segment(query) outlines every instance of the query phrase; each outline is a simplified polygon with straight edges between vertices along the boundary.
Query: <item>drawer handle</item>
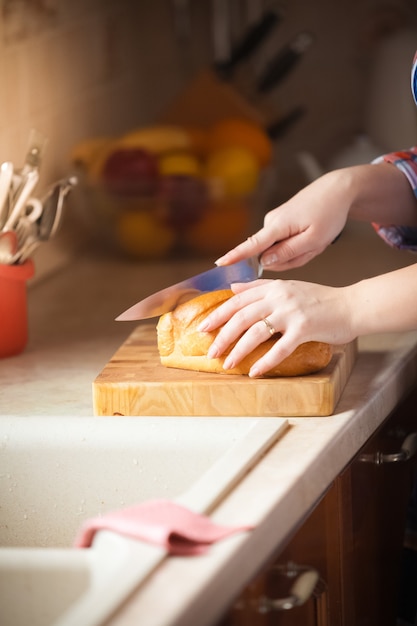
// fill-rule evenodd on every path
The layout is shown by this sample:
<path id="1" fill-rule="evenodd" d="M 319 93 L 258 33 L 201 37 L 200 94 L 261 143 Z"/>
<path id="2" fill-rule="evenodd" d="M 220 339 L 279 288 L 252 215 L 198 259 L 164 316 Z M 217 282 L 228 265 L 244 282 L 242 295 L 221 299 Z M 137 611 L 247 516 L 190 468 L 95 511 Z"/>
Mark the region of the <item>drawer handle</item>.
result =
<path id="1" fill-rule="evenodd" d="M 367 454 L 367 453 L 362 454 L 357 458 L 361 462 L 366 462 L 378 465 L 390 463 L 404 462 L 407 461 L 413 457 L 417 451 L 417 433 L 410 433 L 404 440 L 398 453 L 383 453 L 379 451 Z"/>
<path id="2" fill-rule="evenodd" d="M 319 573 L 314 569 L 311 568 L 303 570 L 299 575 L 299 566 L 289 563 L 286 567 L 286 574 L 288 577 L 297 576 L 297 577 L 291 588 L 287 597 L 281 598 L 270 598 L 266 596 L 259 597 L 258 612 L 264 614 L 273 611 L 277 611 L 288 610 L 303 604 L 311 597 L 319 580 Z"/>

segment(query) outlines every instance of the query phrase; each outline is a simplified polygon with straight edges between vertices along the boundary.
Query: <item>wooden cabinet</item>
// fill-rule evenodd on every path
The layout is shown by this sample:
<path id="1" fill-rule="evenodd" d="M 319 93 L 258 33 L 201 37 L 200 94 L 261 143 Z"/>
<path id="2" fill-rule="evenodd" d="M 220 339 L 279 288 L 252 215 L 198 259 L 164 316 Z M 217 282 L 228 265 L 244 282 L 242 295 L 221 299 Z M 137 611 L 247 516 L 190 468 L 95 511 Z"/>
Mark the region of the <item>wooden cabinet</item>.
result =
<path id="1" fill-rule="evenodd" d="M 334 482 L 286 547 L 243 592 L 222 622 L 222 626 L 395 626 L 397 618 L 406 518 L 416 473 L 417 423 L 417 388 L 395 410 Z M 268 610 L 268 598 L 284 597 L 290 595 L 297 568 L 300 564 L 315 569 L 319 575 L 313 594 L 303 605 L 287 610 Z"/>
<path id="2" fill-rule="evenodd" d="M 417 417 L 417 389 L 401 403 L 338 479 L 341 505 L 341 537 L 342 613 L 344 625 L 379 626 L 392 626 L 396 623 L 407 512 L 416 477 Z"/>

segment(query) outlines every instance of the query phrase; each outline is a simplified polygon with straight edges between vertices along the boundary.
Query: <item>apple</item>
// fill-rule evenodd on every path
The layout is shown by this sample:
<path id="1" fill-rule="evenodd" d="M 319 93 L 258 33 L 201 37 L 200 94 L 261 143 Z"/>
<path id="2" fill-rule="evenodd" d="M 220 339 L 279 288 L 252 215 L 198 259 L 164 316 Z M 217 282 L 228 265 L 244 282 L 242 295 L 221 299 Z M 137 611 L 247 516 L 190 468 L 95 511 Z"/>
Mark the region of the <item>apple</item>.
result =
<path id="1" fill-rule="evenodd" d="M 196 177 L 185 175 L 167 175 L 160 178 L 158 197 L 160 201 L 158 212 L 158 217 L 168 225 L 176 230 L 181 230 L 188 227 L 201 219 L 207 208 L 209 198 L 207 186 L 204 181 Z"/>
<path id="2" fill-rule="evenodd" d="M 157 158 L 150 152 L 141 148 L 116 148 L 107 158 L 103 165 L 101 178 L 107 191 L 125 196 L 139 195 L 142 196 L 149 196 L 155 194 L 158 188 L 159 174 L 159 170 Z"/>

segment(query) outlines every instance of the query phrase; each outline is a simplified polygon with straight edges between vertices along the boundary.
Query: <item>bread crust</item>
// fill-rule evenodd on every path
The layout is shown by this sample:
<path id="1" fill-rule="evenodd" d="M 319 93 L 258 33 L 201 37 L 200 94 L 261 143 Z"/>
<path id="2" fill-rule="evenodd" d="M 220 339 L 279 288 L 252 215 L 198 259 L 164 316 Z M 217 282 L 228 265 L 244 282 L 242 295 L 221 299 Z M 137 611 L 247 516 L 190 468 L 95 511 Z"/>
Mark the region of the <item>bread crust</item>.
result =
<path id="1" fill-rule="evenodd" d="M 279 334 L 268 339 L 258 346 L 235 367 L 227 370 L 223 369 L 223 364 L 229 350 L 219 358 L 210 359 L 206 356 L 209 347 L 220 329 L 210 332 L 198 332 L 197 327 L 210 313 L 233 295 L 232 290 L 219 290 L 213 292 L 205 293 L 177 306 L 174 310 L 161 316 L 157 325 L 157 334 L 158 348 L 161 362 L 164 366 L 183 369 L 226 374 L 248 375 L 251 366 L 273 346 L 279 339 Z M 319 371 L 328 365 L 332 356 L 332 346 L 326 343 L 311 341 L 299 345 L 294 352 L 264 375 L 271 377 L 284 377 L 305 375 Z"/>

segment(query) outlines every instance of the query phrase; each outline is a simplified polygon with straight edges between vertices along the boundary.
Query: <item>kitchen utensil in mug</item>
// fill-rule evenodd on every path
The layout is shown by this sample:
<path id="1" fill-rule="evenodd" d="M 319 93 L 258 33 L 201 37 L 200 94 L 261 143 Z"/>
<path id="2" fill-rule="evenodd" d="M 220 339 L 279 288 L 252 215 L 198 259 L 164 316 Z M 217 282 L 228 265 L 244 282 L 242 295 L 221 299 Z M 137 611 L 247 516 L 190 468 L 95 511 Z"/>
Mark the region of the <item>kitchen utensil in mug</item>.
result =
<path id="1" fill-rule="evenodd" d="M 51 187 L 42 201 L 43 210 L 39 222 L 39 237 L 41 241 L 45 241 L 55 235 L 61 221 L 64 202 L 64 199 L 77 183 L 77 179 L 74 175 L 58 182 Z"/>
<path id="2" fill-rule="evenodd" d="M 42 242 L 46 241 L 55 235 L 61 222 L 64 200 L 73 187 L 77 184 L 77 179 L 74 175 L 58 182 L 51 186 L 40 204 L 41 208 L 41 212 L 39 217 L 36 221 L 36 234 L 28 238 L 24 246 L 18 252 L 15 259 L 22 262 L 29 258 L 32 253 L 38 246 Z"/>
<path id="3" fill-rule="evenodd" d="M 0 264 L 12 264 L 16 253 L 18 245 L 17 238 L 15 231 L 6 231 L 4 232 L 0 231 Z"/>
<path id="4" fill-rule="evenodd" d="M 39 172 L 40 167 L 47 141 L 46 137 L 41 133 L 35 129 L 32 129 L 29 136 L 28 148 L 26 154 L 23 166 L 22 168 L 15 170 L 13 177 L 13 204 L 15 203 L 17 198 L 21 193 L 27 182 L 29 173 L 35 171 Z"/>
<path id="5" fill-rule="evenodd" d="M 32 223 L 36 222 L 41 217 L 43 210 L 42 204 L 40 200 L 32 197 L 33 198 L 29 198 L 26 204 L 25 210 L 22 216 L 23 217 Z"/>
<path id="6" fill-rule="evenodd" d="M 37 183 L 39 178 L 39 171 L 35 169 L 27 173 L 24 183 L 13 205 L 6 221 L 3 227 L 2 231 L 11 230 L 15 227 L 18 220 L 25 208 L 31 194 Z"/>
<path id="7" fill-rule="evenodd" d="M 7 219 L 9 211 L 9 197 L 11 186 L 13 174 L 13 164 L 10 162 L 3 162 L 0 168 L 0 227 L 1 229 Z"/>
<path id="8" fill-rule="evenodd" d="M 20 258 L 19 253 L 30 243 L 38 239 L 38 226 L 37 222 L 42 214 L 42 203 L 36 198 L 31 198 L 26 205 L 24 213 L 19 218 L 15 227 L 15 231 L 17 236 L 18 248 L 19 246 L 18 254 L 18 258 Z"/>

